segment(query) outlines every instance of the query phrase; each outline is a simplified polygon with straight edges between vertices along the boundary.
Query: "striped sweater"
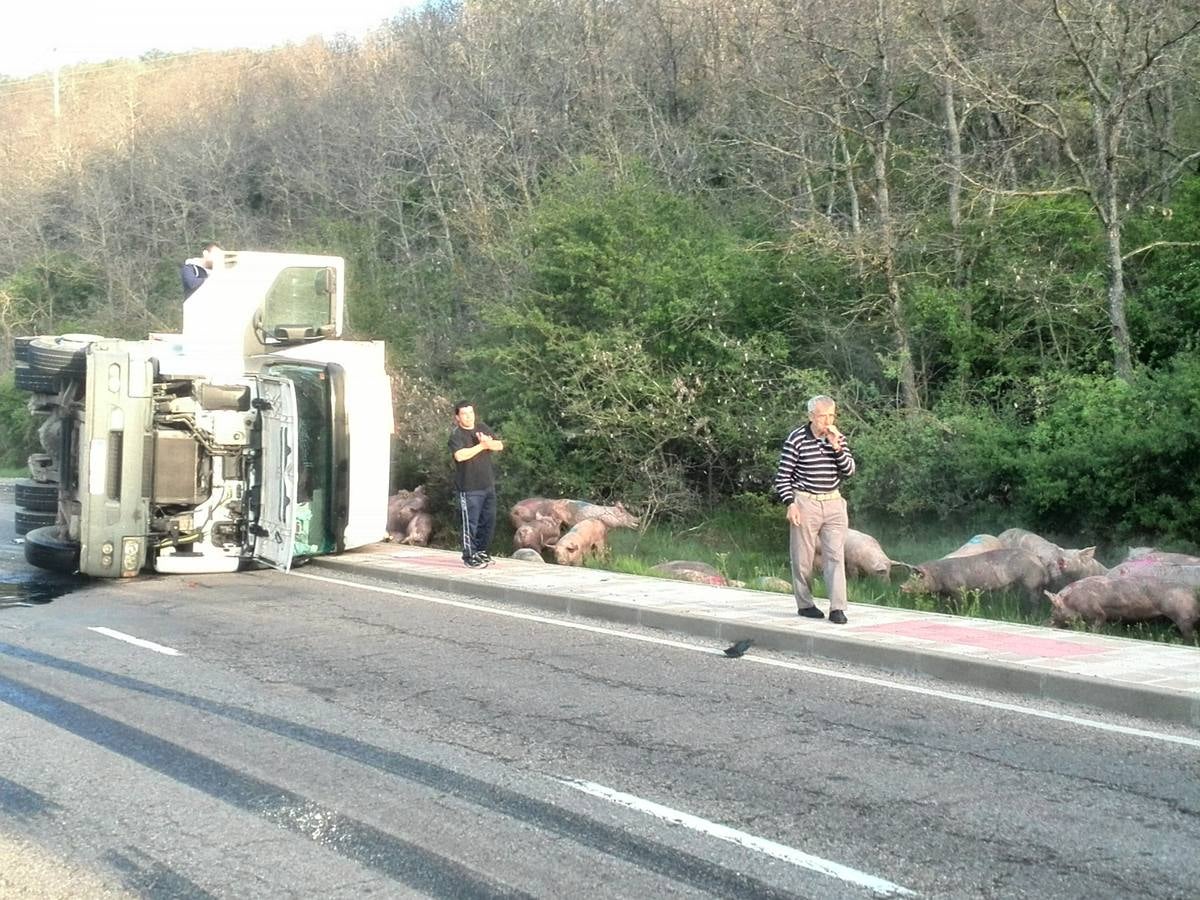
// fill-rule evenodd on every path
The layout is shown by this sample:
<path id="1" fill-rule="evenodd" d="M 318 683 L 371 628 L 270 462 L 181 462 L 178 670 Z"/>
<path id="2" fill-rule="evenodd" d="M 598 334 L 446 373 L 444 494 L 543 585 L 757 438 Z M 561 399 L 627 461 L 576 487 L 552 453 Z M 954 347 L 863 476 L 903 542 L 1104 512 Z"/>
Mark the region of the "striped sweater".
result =
<path id="1" fill-rule="evenodd" d="M 784 440 L 777 471 L 773 484 L 775 492 L 783 503 L 790 504 L 796 491 L 824 493 L 838 489 L 842 480 L 854 474 L 856 466 L 847 443 L 843 441 L 842 449 L 835 452 L 827 440 L 815 438 L 810 424 L 806 423 L 792 431 Z"/>

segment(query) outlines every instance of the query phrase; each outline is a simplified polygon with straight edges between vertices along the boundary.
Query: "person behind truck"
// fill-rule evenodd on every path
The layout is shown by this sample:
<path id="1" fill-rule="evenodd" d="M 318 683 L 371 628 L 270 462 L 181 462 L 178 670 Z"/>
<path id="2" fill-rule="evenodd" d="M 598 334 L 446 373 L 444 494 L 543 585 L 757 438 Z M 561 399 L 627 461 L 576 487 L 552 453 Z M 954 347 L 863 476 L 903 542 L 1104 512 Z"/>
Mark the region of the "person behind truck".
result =
<path id="1" fill-rule="evenodd" d="M 188 258 L 181 267 L 181 277 L 185 300 L 202 285 L 213 268 L 222 251 L 221 247 L 215 242 L 208 242 L 203 246 L 201 258 Z"/>
<path id="2" fill-rule="evenodd" d="M 490 427 L 477 420 L 473 404 L 467 401 L 459 401 L 454 408 L 454 425 L 449 438 L 448 445 L 456 465 L 455 487 L 461 520 L 462 540 L 462 557 L 465 565 L 474 568 L 486 567 L 491 561 L 488 551 L 494 531 L 496 516 L 496 496 L 492 454 L 504 450 L 503 442 L 493 436 Z"/>

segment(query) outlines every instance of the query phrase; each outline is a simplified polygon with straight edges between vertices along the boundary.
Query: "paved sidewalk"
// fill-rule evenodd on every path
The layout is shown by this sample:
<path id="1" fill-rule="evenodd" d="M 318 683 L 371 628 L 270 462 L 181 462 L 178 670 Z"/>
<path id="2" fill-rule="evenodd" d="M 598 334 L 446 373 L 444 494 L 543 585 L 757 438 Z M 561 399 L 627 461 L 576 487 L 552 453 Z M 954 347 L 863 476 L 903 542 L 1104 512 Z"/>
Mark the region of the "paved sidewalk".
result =
<path id="1" fill-rule="evenodd" d="M 943 680 L 1104 709 L 1142 717 L 1200 726 L 1200 648 L 1183 646 L 860 604 L 850 604 L 846 626 L 797 617 L 791 595 L 500 559 L 482 571 L 463 567 L 458 552 L 383 543 L 339 556 L 317 558 L 313 564 L 330 571 L 356 572 L 407 586 L 441 590 L 729 642 L 752 637 L 758 646 L 901 672 L 916 672 Z"/>

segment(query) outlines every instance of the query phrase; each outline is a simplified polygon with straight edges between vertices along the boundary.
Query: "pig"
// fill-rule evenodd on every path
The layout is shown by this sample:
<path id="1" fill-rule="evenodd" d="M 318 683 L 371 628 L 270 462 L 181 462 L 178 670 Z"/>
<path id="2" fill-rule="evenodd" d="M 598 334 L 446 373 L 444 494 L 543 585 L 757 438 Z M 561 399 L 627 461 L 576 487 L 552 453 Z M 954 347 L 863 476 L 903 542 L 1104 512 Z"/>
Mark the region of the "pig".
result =
<path id="1" fill-rule="evenodd" d="M 424 492 L 424 486 L 419 486 L 413 491 L 402 490 L 389 497 L 386 529 L 390 539 L 396 542 L 404 542 L 415 514 L 428 511 L 428 499 Z"/>
<path id="2" fill-rule="evenodd" d="M 545 549 L 553 548 L 558 542 L 562 529 L 562 525 L 557 519 L 539 515 L 534 519 L 526 522 L 516 529 L 513 539 L 514 549 L 528 548 L 540 553 Z"/>
<path id="3" fill-rule="evenodd" d="M 730 583 L 718 570 L 710 565 L 694 561 L 676 560 L 653 566 L 650 571 L 659 574 L 672 578 L 689 581 L 695 583 L 717 586 L 726 586 Z"/>
<path id="4" fill-rule="evenodd" d="M 868 534 L 848 528 L 845 540 L 844 549 L 845 570 L 847 577 L 876 577 L 885 578 L 889 577 L 893 563 L 876 539 Z M 822 571 L 823 560 L 818 542 L 814 556 L 814 571 Z"/>
<path id="5" fill-rule="evenodd" d="M 1013 590 L 1022 591 L 1030 601 L 1036 601 L 1049 584 L 1051 571 L 1038 557 L 1024 550 L 1011 548 L 1002 548 L 969 556 L 929 561 L 914 567 L 914 574 L 900 589 L 907 594 L 925 593 L 952 596 L 968 590 L 994 591 Z"/>
<path id="6" fill-rule="evenodd" d="M 1164 617 L 1172 621 L 1186 641 L 1192 641 L 1195 626 L 1200 617 L 1200 609 L 1194 589 L 1185 585 L 1149 576 L 1117 576 L 1109 575 L 1084 577 L 1056 593 L 1045 592 L 1052 605 L 1051 625 L 1064 628 L 1071 620 L 1080 619 L 1095 628 L 1109 622 L 1138 622 Z"/>
<path id="7" fill-rule="evenodd" d="M 581 520 L 560 538 L 554 548 L 555 561 L 561 565 L 580 566 L 587 555 L 604 553 L 607 549 L 606 540 L 607 528 L 599 518 Z"/>
<path id="8" fill-rule="evenodd" d="M 408 524 L 406 534 L 398 541 L 400 543 L 418 546 L 428 546 L 433 528 L 433 518 L 430 513 L 423 511 L 417 511 L 412 517 Z"/>
<path id="9" fill-rule="evenodd" d="M 569 500 L 572 517 L 568 524 L 573 525 L 587 519 L 599 519 L 607 528 L 638 528 L 639 520 L 625 508 L 623 504 L 619 501 L 610 506 L 593 504 L 586 501 Z"/>
<path id="10" fill-rule="evenodd" d="M 510 517 L 514 530 L 540 516 L 555 519 L 567 527 L 571 527 L 586 519 L 599 519 L 608 527 L 637 528 L 640 522 L 619 502 L 611 506 L 593 504 L 587 501 L 567 499 L 528 498 L 514 505 L 510 510 Z"/>
<path id="11" fill-rule="evenodd" d="M 1105 574 L 1109 570 L 1094 558 L 1095 547 L 1080 549 L 1065 549 L 1032 532 L 1014 527 L 1001 533 L 999 539 L 1003 546 L 1027 550 L 1051 567 L 1051 589 L 1060 590 L 1068 584 L 1081 578 Z"/>
<path id="12" fill-rule="evenodd" d="M 943 559 L 957 558 L 975 555 L 991 550 L 1000 549 L 1005 546 L 998 537 L 988 534 L 976 534 L 957 549 L 945 555 Z"/>
<path id="13" fill-rule="evenodd" d="M 537 518 L 551 518 L 568 527 L 575 524 L 571 519 L 570 499 L 551 499 L 534 497 L 522 500 L 510 508 L 510 521 L 515 531 L 523 525 L 531 522 Z"/>
<path id="14" fill-rule="evenodd" d="M 1190 586 L 1194 588 L 1200 587 L 1200 557 L 1181 554 L 1150 550 L 1131 559 L 1127 559 L 1112 569 L 1109 574 L 1117 576 L 1147 576 Z"/>

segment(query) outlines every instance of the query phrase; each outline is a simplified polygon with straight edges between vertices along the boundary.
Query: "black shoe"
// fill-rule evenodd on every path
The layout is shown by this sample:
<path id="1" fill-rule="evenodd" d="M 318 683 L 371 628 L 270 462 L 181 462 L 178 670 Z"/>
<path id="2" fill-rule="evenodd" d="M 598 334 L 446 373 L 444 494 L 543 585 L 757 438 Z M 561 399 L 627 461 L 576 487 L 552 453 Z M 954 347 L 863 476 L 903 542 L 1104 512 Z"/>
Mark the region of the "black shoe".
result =
<path id="1" fill-rule="evenodd" d="M 477 558 L 482 560 L 486 564 L 490 564 L 492 561 L 490 554 L 485 551 L 481 551 L 475 555 Z"/>
<path id="2" fill-rule="evenodd" d="M 481 558 L 480 554 L 476 554 L 464 560 L 465 565 L 472 568 L 483 568 L 488 565 L 487 561 Z"/>
<path id="3" fill-rule="evenodd" d="M 817 606 L 810 606 L 798 610 L 798 615 L 802 617 L 817 619 L 821 619 L 826 618 L 824 614 Z"/>
<path id="4" fill-rule="evenodd" d="M 847 624 L 847 618 L 845 614 L 842 610 L 831 610 L 829 617 L 829 622 L 836 624 Z"/>

